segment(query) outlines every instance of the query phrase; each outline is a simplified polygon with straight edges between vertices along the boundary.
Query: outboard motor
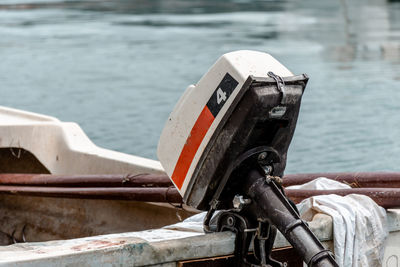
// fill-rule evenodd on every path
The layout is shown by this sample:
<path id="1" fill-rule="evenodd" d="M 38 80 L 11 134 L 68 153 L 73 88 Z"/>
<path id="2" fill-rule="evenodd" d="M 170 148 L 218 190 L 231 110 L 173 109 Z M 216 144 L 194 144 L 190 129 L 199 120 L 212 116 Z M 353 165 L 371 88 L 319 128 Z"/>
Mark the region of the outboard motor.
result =
<path id="1" fill-rule="evenodd" d="M 161 136 L 158 147 L 158 156 L 163 167 L 182 196 L 186 204 L 197 209 L 208 211 L 204 221 L 205 232 L 230 230 L 236 233 L 236 254 L 239 266 L 284 266 L 270 257 L 277 229 L 282 233 L 309 266 L 338 266 L 330 251 L 326 250 L 304 222 L 300 219 L 294 204 L 285 196 L 281 183 L 285 167 L 288 148 L 295 130 L 302 95 L 308 80 L 306 75 L 293 76 L 291 72 L 271 56 L 264 53 L 252 51 L 237 51 L 223 55 L 200 80 L 196 85 L 189 86 L 170 115 Z M 209 225 L 215 210 L 221 210 L 217 216 L 216 226 Z M 253 242 L 254 256 L 247 256 L 251 242 Z"/>

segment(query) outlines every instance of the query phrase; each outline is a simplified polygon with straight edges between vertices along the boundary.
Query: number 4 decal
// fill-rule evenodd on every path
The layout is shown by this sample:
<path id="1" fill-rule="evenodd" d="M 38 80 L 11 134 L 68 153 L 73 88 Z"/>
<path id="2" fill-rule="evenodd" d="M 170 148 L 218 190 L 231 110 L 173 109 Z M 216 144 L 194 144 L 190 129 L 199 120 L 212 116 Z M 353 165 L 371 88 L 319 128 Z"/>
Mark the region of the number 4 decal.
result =
<path id="1" fill-rule="evenodd" d="M 226 96 L 226 92 L 225 92 L 220 88 L 218 88 L 217 93 L 217 104 L 220 104 L 222 101 L 226 101 L 227 97 Z"/>

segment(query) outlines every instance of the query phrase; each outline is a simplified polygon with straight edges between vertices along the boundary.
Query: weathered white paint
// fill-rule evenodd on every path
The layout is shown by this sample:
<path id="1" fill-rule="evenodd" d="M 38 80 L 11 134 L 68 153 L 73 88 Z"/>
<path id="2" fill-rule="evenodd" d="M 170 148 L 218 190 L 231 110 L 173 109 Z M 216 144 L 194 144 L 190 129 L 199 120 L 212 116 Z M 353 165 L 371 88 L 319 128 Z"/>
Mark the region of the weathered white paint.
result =
<path id="1" fill-rule="evenodd" d="M 6 247 L 0 247 L 0 266 L 112 266 L 140 266 L 173 262 L 184 259 L 208 257 L 214 255 L 224 255 L 231 254 L 234 249 L 234 234 L 229 232 L 206 235 L 199 233 L 177 231 L 161 229 L 139 232 L 109 235 L 61 241 L 52 241 L 40 243 L 19 244 Z"/>
<path id="2" fill-rule="evenodd" d="M 400 267 L 400 209 L 387 209 L 388 219 L 388 225 L 390 233 L 386 243 L 383 262 L 382 267 Z"/>
<path id="3" fill-rule="evenodd" d="M 0 248 L 0 266 L 122 266 L 138 266 L 153 265 L 174 266 L 175 262 L 182 260 L 219 256 L 233 254 L 235 234 L 229 232 L 206 234 L 195 232 L 166 229 L 156 229 L 137 232 L 107 235 L 85 238 L 67 240 L 17 244 Z M 400 257 L 400 210 L 389 210 L 388 214 L 390 234 L 386 248 L 384 260 L 385 266 L 395 267 Z M 318 214 L 309 224 L 311 229 L 327 248 L 332 248 L 332 227 L 332 221 L 329 216 Z M 280 247 L 288 246 L 287 242 L 279 232 L 274 247 Z"/>

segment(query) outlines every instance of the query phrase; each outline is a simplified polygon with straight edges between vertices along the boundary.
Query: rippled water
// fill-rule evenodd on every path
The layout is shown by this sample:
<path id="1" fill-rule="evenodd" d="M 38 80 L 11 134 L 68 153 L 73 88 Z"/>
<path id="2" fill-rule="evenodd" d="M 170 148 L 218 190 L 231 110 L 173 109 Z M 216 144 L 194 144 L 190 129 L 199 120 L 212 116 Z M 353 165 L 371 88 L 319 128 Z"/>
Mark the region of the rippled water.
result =
<path id="1" fill-rule="evenodd" d="M 307 73 L 311 79 L 304 95 L 300 116 L 288 159 L 287 172 L 400 170 L 400 1 L 316 1 L 211 1 L 197 0 L 193 1 L 173 0 L 156 1 L 100 0 L 84 1 L 30 0 L 1 0 L 0 5 L 0 81 L 1 105 L 23 109 L 55 116 L 65 121 L 77 121 L 95 143 L 104 147 L 132 154 L 155 158 L 158 139 L 165 120 L 187 85 L 197 82 L 221 54 L 237 49 L 252 49 L 269 52 L 296 74 Z"/>

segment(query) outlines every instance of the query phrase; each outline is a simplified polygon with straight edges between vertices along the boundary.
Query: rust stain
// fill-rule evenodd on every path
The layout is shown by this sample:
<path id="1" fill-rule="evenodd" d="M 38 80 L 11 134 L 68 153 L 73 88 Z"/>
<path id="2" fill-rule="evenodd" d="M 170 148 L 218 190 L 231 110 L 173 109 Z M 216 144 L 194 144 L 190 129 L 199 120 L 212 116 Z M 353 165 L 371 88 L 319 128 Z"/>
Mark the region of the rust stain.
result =
<path id="1" fill-rule="evenodd" d="M 95 240 L 93 241 L 91 241 L 85 244 L 75 246 L 71 247 L 72 250 L 79 251 L 84 251 L 92 249 L 101 249 L 109 247 L 117 246 L 125 244 L 126 242 L 125 240 L 117 241 L 96 240 Z"/>

